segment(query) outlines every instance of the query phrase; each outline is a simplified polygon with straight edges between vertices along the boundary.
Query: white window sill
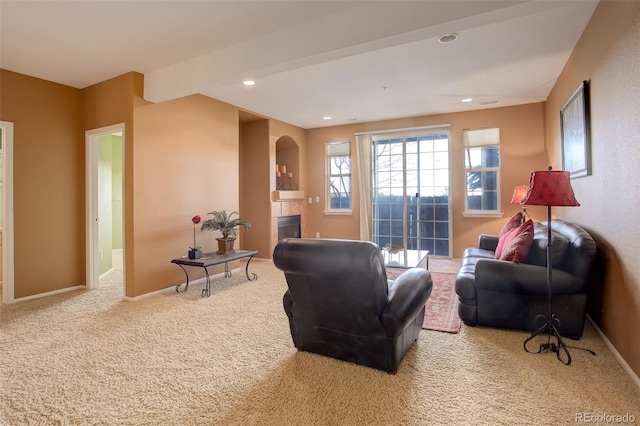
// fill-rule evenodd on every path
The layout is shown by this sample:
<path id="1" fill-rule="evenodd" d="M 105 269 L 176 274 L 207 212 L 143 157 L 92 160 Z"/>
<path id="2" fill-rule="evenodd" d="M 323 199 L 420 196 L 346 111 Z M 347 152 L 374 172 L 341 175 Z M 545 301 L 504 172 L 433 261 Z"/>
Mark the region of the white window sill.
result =
<path id="1" fill-rule="evenodd" d="M 352 215 L 352 210 L 348 209 L 343 209 L 345 210 L 325 210 L 322 212 L 326 215 Z"/>
<path id="2" fill-rule="evenodd" d="M 462 212 L 463 217 L 472 218 L 501 218 L 504 216 L 504 212 L 482 211 L 466 211 Z"/>

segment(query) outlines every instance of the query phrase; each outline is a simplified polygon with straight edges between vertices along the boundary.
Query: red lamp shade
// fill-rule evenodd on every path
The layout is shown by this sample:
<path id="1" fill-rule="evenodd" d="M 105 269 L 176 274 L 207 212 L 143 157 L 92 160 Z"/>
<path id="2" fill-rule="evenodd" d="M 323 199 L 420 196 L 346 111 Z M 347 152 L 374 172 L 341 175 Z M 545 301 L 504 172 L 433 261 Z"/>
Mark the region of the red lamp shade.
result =
<path id="1" fill-rule="evenodd" d="M 521 186 L 515 186 L 511 201 L 512 204 L 521 204 L 522 202 L 525 198 L 528 190 L 528 186 L 523 185 Z"/>
<path id="2" fill-rule="evenodd" d="M 521 204 L 530 205 L 559 206 L 578 206 L 580 205 L 576 199 L 570 183 L 570 175 L 568 171 L 552 171 L 550 166 L 548 171 L 533 171 L 531 174 L 529 187 L 525 198 Z"/>

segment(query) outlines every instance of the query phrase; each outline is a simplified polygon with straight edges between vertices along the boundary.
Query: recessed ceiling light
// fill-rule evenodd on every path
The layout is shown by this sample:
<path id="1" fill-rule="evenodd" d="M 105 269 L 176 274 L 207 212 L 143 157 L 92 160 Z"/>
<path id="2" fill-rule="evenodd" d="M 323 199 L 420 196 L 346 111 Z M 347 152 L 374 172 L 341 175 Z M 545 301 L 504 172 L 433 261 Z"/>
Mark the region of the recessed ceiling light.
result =
<path id="1" fill-rule="evenodd" d="M 323 119 L 326 120 L 330 120 L 333 118 L 330 116 L 323 116 Z"/>
<path id="2" fill-rule="evenodd" d="M 245 86 L 251 86 L 255 85 L 255 81 L 251 80 L 247 80 L 243 81 L 243 83 Z"/>
<path id="3" fill-rule="evenodd" d="M 439 37 L 438 41 L 441 43 L 450 43 L 456 41 L 459 37 L 460 36 L 456 33 L 448 33 L 450 34 L 445 34 Z"/>
<path id="4" fill-rule="evenodd" d="M 474 99 L 470 98 L 464 98 L 466 99 L 462 99 L 461 102 L 466 103 L 470 102 Z"/>

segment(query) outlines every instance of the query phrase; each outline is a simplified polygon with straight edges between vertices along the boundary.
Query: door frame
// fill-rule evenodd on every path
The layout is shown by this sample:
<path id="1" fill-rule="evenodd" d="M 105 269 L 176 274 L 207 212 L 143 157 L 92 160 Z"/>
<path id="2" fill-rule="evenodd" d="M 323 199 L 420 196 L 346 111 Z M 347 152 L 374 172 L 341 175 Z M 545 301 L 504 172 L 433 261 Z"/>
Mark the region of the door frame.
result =
<path id="1" fill-rule="evenodd" d="M 2 299 L 3 303 L 12 303 L 15 301 L 14 280 L 15 261 L 14 254 L 14 220 L 13 197 L 13 156 L 14 134 L 14 123 L 5 121 L 0 121 L 0 126 L 2 129 L 2 146 L 3 150 L 2 161 L 2 181 L 3 191 L 2 213 L 3 223 L 0 224 L 3 228 L 2 237 Z"/>
<path id="2" fill-rule="evenodd" d="M 113 125 L 85 131 L 85 166 L 86 222 L 86 289 L 99 289 L 99 247 L 98 224 L 99 220 L 98 209 L 98 157 L 99 149 L 98 145 L 100 136 L 122 132 L 122 149 L 124 154 L 126 145 L 125 134 L 125 122 Z M 123 220 L 123 299 L 126 294 L 126 257 L 125 224 Z M 125 182 L 126 178 L 125 169 L 123 164 L 122 188 L 124 193 Z M 123 196 L 122 207 L 125 211 L 125 200 Z"/>

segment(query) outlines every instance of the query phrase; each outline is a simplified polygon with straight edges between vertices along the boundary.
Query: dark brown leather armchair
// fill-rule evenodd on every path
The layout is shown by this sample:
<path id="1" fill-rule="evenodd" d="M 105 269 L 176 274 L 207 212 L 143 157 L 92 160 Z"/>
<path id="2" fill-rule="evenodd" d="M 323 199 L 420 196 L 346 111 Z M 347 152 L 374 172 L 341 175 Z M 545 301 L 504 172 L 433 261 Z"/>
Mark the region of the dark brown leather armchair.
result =
<path id="1" fill-rule="evenodd" d="M 424 320 L 425 304 L 431 293 L 433 283 L 429 272 L 421 268 L 408 269 L 394 281 L 387 280 L 383 256 L 379 247 L 371 242 L 347 240 L 290 238 L 281 240 L 274 249 L 273 260 L 276 267 L 284 271 L 289 288 L 283 298 L 284 308 L 289 320 L 291 334 L 295 348 L 394 373 L 408 350 L 418 338 Z"/>

